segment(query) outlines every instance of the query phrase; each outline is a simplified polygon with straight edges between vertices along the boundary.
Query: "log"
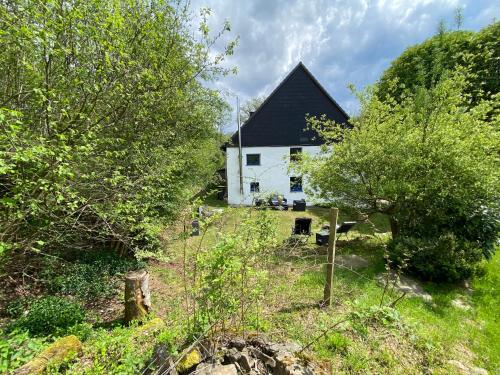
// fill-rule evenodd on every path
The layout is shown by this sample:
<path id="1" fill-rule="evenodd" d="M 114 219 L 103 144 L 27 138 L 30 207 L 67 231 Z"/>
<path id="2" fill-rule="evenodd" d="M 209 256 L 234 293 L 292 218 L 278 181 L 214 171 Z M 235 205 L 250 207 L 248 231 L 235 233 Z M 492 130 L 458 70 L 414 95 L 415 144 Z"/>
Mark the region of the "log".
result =
<path id="1" fill-rule="evenodd" d="M 14 371 L 14 375 L 42 374 L 49 365 L 53 366 L 61 363 L 72 355 L 80 354 L 82 349 L 82 345 L 79 339 L 75 335 L 71 335 L 59 339 L 50 345 L 38 355 L 26 364 Z"/>
<path id="2" fill-rule="evenodd" d="M 323 302 L 324 306 L 330 307 L 332 304 L 333 282 L 334 269 L 335 253 L 336 244 L 337 230 L 338 208 L 331 208 L 330 215 L 330 230 L 328 248 L 327 271 L 326 280 L 324 290 L 324 297 Z"/>
<path id="3" fill-rule="evenodd" d="M 138 271 L 134 271 L 128 272 L 125 276 L 125 323 L 129 323 L 134 320 L 142 320 L 151 311 L 151 306 L 149 284 L 149 273 L 145 270 L 140 270 Z"/>

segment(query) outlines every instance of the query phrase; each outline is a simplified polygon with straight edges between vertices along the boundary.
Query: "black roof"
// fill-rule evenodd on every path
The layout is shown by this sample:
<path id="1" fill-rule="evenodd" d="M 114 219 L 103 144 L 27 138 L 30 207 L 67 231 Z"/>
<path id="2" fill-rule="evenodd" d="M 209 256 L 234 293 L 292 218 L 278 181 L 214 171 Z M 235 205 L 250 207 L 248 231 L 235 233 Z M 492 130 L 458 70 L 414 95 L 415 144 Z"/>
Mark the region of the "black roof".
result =
<path id="1" fill-rule="evenodd" d="M 348 115 L 325 90 L 304 65 L 300 62 L 286 77 L 242 126 L 242 147 L 264 146 L 320 145 L 324 143 L 314 131 L 307 129 L 306 120 L 306 115 L 315 116 L 325 115 L 338 123 L 347 123 Z M 238 132 L 236 131 L 231 138 L 229 146 L 238 144 Z"/>

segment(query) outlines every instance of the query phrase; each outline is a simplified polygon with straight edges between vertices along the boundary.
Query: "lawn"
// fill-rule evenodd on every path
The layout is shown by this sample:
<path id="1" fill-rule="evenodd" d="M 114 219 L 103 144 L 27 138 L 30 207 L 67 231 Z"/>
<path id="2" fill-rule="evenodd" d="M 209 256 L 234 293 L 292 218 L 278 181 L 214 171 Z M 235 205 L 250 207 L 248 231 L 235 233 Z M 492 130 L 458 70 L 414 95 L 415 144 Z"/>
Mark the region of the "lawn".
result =
<path id="1" fill-rule="evenodd" d="M 337 266 L 335 272 L 333 308 L 320 308 L 325 277 L 326 248 L 315 245 L 313 235 L 304 246 L 280 246 L 274 257 L 269 274 L 270 278 L 260 314 L 250 321 L 248 330 L 263 332 L 274 340 L 295 341 L 303 345 L 310 344 L 311 355 L 327 364 L 337 373 L 454 373 L 455 368 L 447 362 L 456 359 L 468 367 L 479 366 L 497 374 L 499 370 L 500 349 L 497 339 L 500 335 L 498 322 L 499 298 L 497 289 L 500 258 L 498 254 L 489 262 L 485 276 L 472 281 L 473 292 L 458 286 L 423 283 L 424 290 L 433 296 L 430 303 L 415 297 L 405 297 L 396 303 L 395 309 L 380 309 L 383 288 L 375 282 L 375 276 L 384 272 L 384 245 L 390 236 L 388 224 L 383 216 L 375 215 L 366 222 L 357 224 L 349 234 L 338 243 L 337 255 L 356 254 L 369 262 L 367 267 L 353 270 Z M 224 210 L 216 225 L 211 226 L 198 237 L 191 237 L 185 242 L 178 239 L 179 228 L 170 228 L 164 239 L 166 261 L 151 265 L 153 302 L 157 313 L 172 326 L 179 325 L 185 317 L 182 295 L 182 254 L 200 246 L 210 248 L 221 234 L 237 230 L 246 208 L 229 208 L 215 201 L 209 201 L 210 206 Z M 271 211 L 278 224 L 278 242 L 282 243 L 289 237 L 295 217 L 309 217 L 313 219 L 313 232 L 328 222 L 328 209 L 312 208 L 305 212 Z M 353 313 L 357 316 L 316 340 L 325 328 Z M 397 299 L 398 295 L 390 291 L 385 295 L 383 307 Z M 339 222 L 357 219 L 346 212 L 340 212 Z M 459 297 L 469 309 L 456 308 L 451 302 Z"/>

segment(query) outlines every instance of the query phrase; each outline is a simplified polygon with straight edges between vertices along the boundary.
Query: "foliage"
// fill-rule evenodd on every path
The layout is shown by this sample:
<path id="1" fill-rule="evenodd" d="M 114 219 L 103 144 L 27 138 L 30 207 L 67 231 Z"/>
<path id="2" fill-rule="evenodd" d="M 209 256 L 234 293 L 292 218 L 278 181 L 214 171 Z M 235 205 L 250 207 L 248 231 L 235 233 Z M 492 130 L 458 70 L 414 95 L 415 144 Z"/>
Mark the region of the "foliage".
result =
<path id="1" fill-rule="evenodd" d="M 436 86 L 429 89 L 419 88 L 414 95 L 406 96 L 401 103 L 391 99 L 379 100 L 374 89 L 360 96 L 362 108 L 360 116 L 352 121 L 352 127 L 342 127 L 323 117 L 309 119 L 309 123 L 325 137 L 328 143 L 319 156 L 306 158 L 300 166 L 310 180 L 313 192 L 333 205 L 348 205 L 363 211 L 381 212 L 390 216 L 394 241 L 398 236 L 423 240 L 426 245 L 418 247 L 418 258 L 415 251 L 410 251 L 409 268 L 423 275 L 438 279 L 439 259 L 430 255 L 439 251 L 439 246 L 445 246 L 438 238 L 452 238 L 456 248 L 447 252 L 463 258 L 454 263 L 446 261 L 447 275 L 456 280 L 466 277 L 470 272 L 451 269 L 472 260 L 471 268 L 476 266 L 478 249 L 486 256 L 490 256 L 497 237 L 499 219 L 498 192 L 498 154 L 500 142 L 497 125 L 498 113 L 491 123 L 487 117 L 493 107 L 492 101 L 484 101 L 469 110 L 469 98 L 462 93 L 467 85 L 465 74 L 457 73 L 442 79 Z M 423 273 L 417 259 L 429 262 L 429 268 Z M 391 249 L 402 249 L 401 244 Z"/>
<path id="2" fill-rule="evenodd" d="M 42 338 L 31 338 L 27 331 L 14 330 L 8 333 L 2 332 L 0 330 L 0 373 L 6 373 L 22 365 L 32 359 L 46 344 L 46 340 Z"/>
<path id="3" fill-rule="evenodd" d="M 84 320 L 85 314 L 81 306 L 64 298 L 55 296 L 45 296 L 29 302 L 28 307 L 28 311 L 15 322 L 15 327 L 25 330 L 28 330 L 30 334 L 36 336 L 57 335 L 63 333 L 68 329 Z"/>
<path id="4" fill-rule="evenodd" d="M 226 55 L 232 54 L 235 42 L 231 41 L 218 53 L 212 53 L 212 47 L 230 27 L 226 22 L 214 37 L 207 26 L 210 10 L 203 10 L 198 37 L 190 31 L 194 27 L 187 1 L 109 1 L 97 0 L 83 1 L 63 0 L 35 1 L 18 0 L 1 3 L 0 67 L 0 221 L 3 229 L 0 239 L 0 251 L 13 248 L 28 251 L 47 251 L 55 247 L 82 249 L 111 246 L 120 250 L 155 249 L 162 221 L 170 220 L 184 203 L 209 182 L 220 160 L 218 126 L 228 107 L 217 91 L 205 88 L 202 83 L 231 72 L 220 65 Z"/>
<path id="5" fill-rule="evenodd" d="M 205 329 L 217 323 L 223 327 L 228 320 L 232 320 L 235 325 L 244 328 L 247 323 L 247 317 L 254 313 L 262 297 L 267 279 L 267 272 L 266 267 L 269 260 L 270 251 L 275 244 L 275 236 L 276 224 L 267 212 L 249 209 L 236 232 L 222 236 L 214 246 L 206 250 L 201 249 L 194 255 L 194 262 L 195 266 L 192 272 L 194 299 L 193 319 L 195 331 Z"/>
<path id="6" fill-rule="evenodd" d="M 437 281 L 454 282 L 469 278 L 481 272 L 480 261 L 484 259 L 482 250 L 472 242 L 457 238 L 453 233 L 446 233 L 436 238 L 398 237 L 389 244 L 388 250 L 391 258 L 398 263 L 405 258 L 409 258 L 408 267 L 408 271 L 418 275 L 425 279 Z"/>
<path id="7" fill-rule="evenodd" d="M 499 92 L 500 82 L 498 72 L 498 61 L 500 57 L 500 22 L 496 21 L 478 32 L 462 31 L 448 31 L 442 27 L 438 34 L 420 44 L 410 47 L 401 54 L 382 75 L 379 82 L 380 89 L 377 94 L 382 99 L 389 96 L 400 101 L 404 99 L 405 93 L 414 91 L 418 87 L 424 87 L 429 88 L 436 84 L 446 72 L 455 70 L 458 66 L 467 67 L 471 74 L 467 77 L 469 84 L 466 90 L 472 97 L 472 103 L 477 104 L 484 96 L 489 97 L 493 96 Z M 392 86 L 395 79 L 399 83 L 395 91 Z"/>
<path id="8" fill-rule="evenodd" d="M 116 276 L 131 270 L 134 270 L 145 267 L 145 263 L 135 259 L 119 258 L 115 254 L 108 252 L 104 252 L 90 251 L 83 255 L 79 256 L 75 259 L 69 258 L 71 261 L 62 261 L 59 259 L 50 258 L 45 260 L 44 268 L 39 277 L 43 280 L 49 292 L 54 293 L 73 296 L 85 301 L 92 301 L 98 298 L 108 298 L 113 297 L 116 293 L 119 281 Z"/>
<path id="9" fill-rule="evenodd" d="M 251 113 L 257 111 L 261 105 L 262 105 L 266 98 L 263 96 L 257 96 L 247 100 L 240 108 L 240 120 L 242 124 L 246 122 L 250 117 Z"/>
<path id="10" fill-rule="evenodd" d="M 71 365 L 68 372 L 74 374 L 135 374 L 140 373 L 145 366 L 147 361 L 151 356 L 158 332 L 153 330 L 138 333 L 136 324 L 129 327 L 117 327 L 109 331 L 102 329 L 95 329 L 91 336 L 84 347 L 83 360 Z"/>

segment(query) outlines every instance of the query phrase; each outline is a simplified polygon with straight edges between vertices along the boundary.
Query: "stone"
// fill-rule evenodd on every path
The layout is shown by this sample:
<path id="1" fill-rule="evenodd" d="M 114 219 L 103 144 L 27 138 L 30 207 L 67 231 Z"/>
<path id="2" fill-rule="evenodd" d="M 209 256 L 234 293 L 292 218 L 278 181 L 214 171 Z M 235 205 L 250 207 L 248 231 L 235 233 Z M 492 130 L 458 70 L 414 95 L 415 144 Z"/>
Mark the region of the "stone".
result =
<path id="1" fill-rule="evenodd" d="M 274 375 L 311 375 L 315 374 L 314 368 L 304 365 L 295 357 L 288 352 L 279 352 L 275 357 L 276 362 L 276 366 L 273 372 Z"/>
<path id="2" fill-rule="evenodd" d="M 179 373 L 187 372 L 189 370 L 200 363 L 203 359 L 203 358 L 200 352 L 196 347 L 195 349 L 193 349 L 184 356 L 177 365 L 176 368 Z"/>
<path id="3" fill-rule="evenodd" d="M 471 367 L 470 374 L 473 375 L 488 375 L 488 371 L 486 369 L 478 367 L 473 367 L 472 369 Z"/>
<path id="4" fill-rule="evenodd" d="M 455 368 L 460 374 L 467 375 L 488 375 L 488 371 L 482 368 L 478 367 L 469 367 L 457 360 L 448 360 L 447 363 Z"/>
<path id="5" fill-rule="evenodd" d="M 261 351 L 255 348 L 251 348 L 251 351 L 254 357 L 258 358 L 260 360 L 266 365 L 273 368 L 276 366 L 276 361 L 271 357 L 267 355 Z"/>
<path id="6" fill-rule="evenodd" d="M 248 372 L 247 373 L 251 371 L 254 365 L 255 361 L 255 359 L 251 357 L 248 353 L 248 351 L 246 352 L 241 352 L 240 358 L 237 361 L 240 366 L 244 372 Z"/>
<path id="7" fill-rule="evenodd" d="M 196 374 L 199 375 L 238 375 L 236 367 L 234 364 L 225 365 L 215 364 L 208 364 L 204 363 L 199 365 L 196 369 Z"/>
<path id="8" fill-rule="evenodd" d="M 59 364 L 72 355 L 77 355 L 81 353 L 82 349 L 82 344 L 76 336 L 70 335 L 56 340 L 38 355 L 26 364 L 14 371 L 14 375 L 40 374 L 44 373 L 47 367 Z"/>
<path id="9" fill-rule="evenodd" d="M 459 361 L 455 360 L 448 360 L 447 363 L 456 368 L 460 373 L 464 374 L 468 374 L 468 369 L 464 364 Z"/>
<path id="10" fill-rule="evenodd" d="M 296 343 L 292 342 L 287 342 L 289 343 L 272 343 L 269 347 L 269 351 L 274 355 L 280 352 L 284 352 L 295 353 L 301 350 L 301 346 Z"/>
<path id="11" fill-rule="evenodd" d="M 229 342 L 229 347 L 234 348 L 235 348 L 241 351 L 246 345 L 246 341 L 240 338 L 232 338 Z"/>
<path id="12" fill-rule="evenodd" d="M 418 297 L 428 302 L 432 302 L 432 296 L 423 290 L 422 286 L 418 282 L 403 275 L 397 276 L 396 272 L 390 270 L 389 280 L 391 289 L 393 287 L 400 292 L 406 292 L 407 295 L 411 297 Z M 376 278 L 377 282 L 384 288 L 387 278 L 387 273 L 382 273 L 384 274 L 379 274 Z"/>
<path id="13" fill-rule="evenodd" d="M 232 363 L 238 362 L 241 356 L 241 353 L 236 348 L 232 348 L 225 354 L 225 358 L 227 362 Z"/>
<path id="14" fill-rule="evenodd" d="M 344 255 L 340 255 L 336 257 L 335 262 L 338 265 L 354 269 L 366 267 L 369 265 L 369 261 L 362 257 L 355 254 L 346 254 Z"/>
<path id="15" fill-rule="evenodd" d="M 471 308 L 471 306 L 461 299 L 459 298 L 457 298 L 453 300 L 452 299 L 451 303 L 453 307 L 463 310 L 470 310 Z"/>

